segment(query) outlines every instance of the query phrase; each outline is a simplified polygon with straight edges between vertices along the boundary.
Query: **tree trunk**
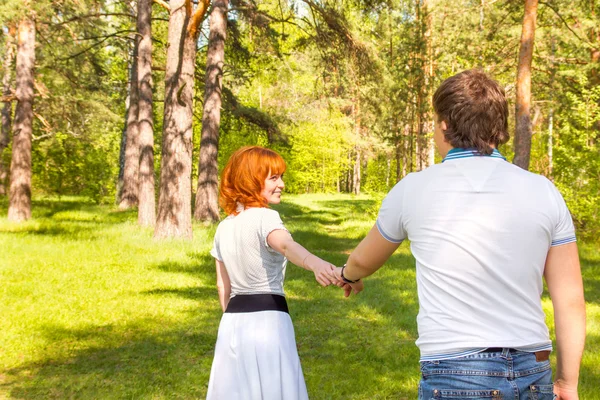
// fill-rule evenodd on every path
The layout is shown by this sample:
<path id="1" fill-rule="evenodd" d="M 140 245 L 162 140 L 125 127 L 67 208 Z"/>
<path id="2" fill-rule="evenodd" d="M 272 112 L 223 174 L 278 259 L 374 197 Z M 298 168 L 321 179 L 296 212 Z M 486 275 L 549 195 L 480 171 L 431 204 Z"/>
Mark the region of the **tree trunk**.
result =
<path id="1" fill-rule="evenodd" d="M 207 54 L 207 60 L 205 82 L 205 91 L 200 150 L 198 172 L 199 170 L 194 216 L 196 220 L 215 222 L 219 220 L 218 194 L 218 147 L 219 141 L 220 111 L 222 100 L 221 96 L 227 23 L 227 13 L 229 0 L 214 0 L 210 16 L 209 29 L 210 29 Z"/>
<path id="2" fill-rule="evenodd" d="M 417 119 L 417 150 L 416 154 L 417 158 L 417 166 L 418 170 L 426 169 L 431 163 L 432 146 L 433 144 L 431 139 L 433 132 L 432 117 L 431 112 L 432 108 L 431 91 L 431 87 L 433 68 L 431 41 L 432 14 L 429 8 L 428 0 L 424 0 L 417 3 L 417 12 L 421 29 L 419 41 L 420 47 L 418 57 L 420 64 L 420 75 L 418 81 L 419 90 L 418 88 L 417 108 L 418 112 Z"/>
<path id="3" fill-rule="evenodd" d="M 515 132 L 515 156 L 513 160 L 514 164 L 526 170 L 529 168 L 530 159 L 532 128 L 530 115 L 531 93 L 531 69 L 535 30 L 538 0 L 526 0 L 519 55 L 518 69 L 517 73 L 516 104 L 516 108 L 515 115 L 516 119 Z"/>
<path id="4" fill-rule="evenodd" d="M 129 113 L 129 93 L 126 99 L 126 109 L 123 127 L 120 145 L 119 160 L 119 171 L 117 183 L 116 198 L 116 205 L 120 204 L 122 197 L 124 179 L 125 157 L 126 148 L 127 140 L 127 125 Z M 129 88 L 128 93 L 131 92 Z"/>
<path id="5" fill-rule="evenodd" d="M 12 101 L 6 101 L 2 107 L 1 116 L 0 147 L 0 196 L 7 196 L 7 185 L 8 172 L 3 160 L 3 152 L 10 143 L 12 116 Z M 6 39 L 3 78 L 3 85 L 2 92 L 4 96 L 10 96 L 11 92 L 12 69 L 14 58 L 14 38 L 16 34 L 16 29 L 14 25 L 11 25 Z"/>
<path id="6" fill-rule="evenodd" d="M 119 205 L 119 208 L 123 210 L 132 208 L 138 205 L 139 181 L 139 133 L 138 124 L 139 98 L 137 82 L 138 80 L 138 42 L 136 41 L 134 46 L 132 60 L 132 68 L 129 97 L 129 108 L 127 114 L 127 118 L 126 139 L 123 175 L 123 183 Z"/>
<path id="7" fill-rule="evenodd" d="M 550 109 L 549 113 L 548 122 L 548 140 L 547 144 L 548 166 L 548 179 L 553 180 L 552 176 L 553 174 L 553 109 Z"/>
<path id="8" fill-rule="evenodd" d="M 391 154 L 386 154 L 386 189 L 390 188 L 389 187 L 389 183 L 391 168 L 391 158 L 392 158 Z"/>
<path id="9" fill-rule="evenodd" d="M 353 193 L 357 195 L 360 194 L 361 184 L 361 152 L 359 147 L 357 145 L 356 150 L 356 157 L 354 165 L 353 174 Z"/>
<path id="10" fill-rule="evenodd" d="M 168 32 L 168 44 L 165 81 L 165 94 L 159 202 L 154 238 L 176 237 L 192 239 L 191 205 L 192 126 L 195 60 L 196 54 L 197 29 L 192 29 L 193 21 L 190 2 L 185 0 L 171 0 L 170 5 L 170 14 Z"/>
<path id="11" fill-rule="evenodd" d="M 138 0 L 137 29 L 139 36 L 137 69 L 138 109 L 139 149 L 139 192 L 138 223 L 143 226 L 154 226 L 156 218 L 155 207 L 154 153 L 152 87 L 152 70 L 151 12 L 152 0 Z"/>
<path id="12" fill-rule="evenodd" d="M 352 189 L 352 174 L 353 170 L 351 166 L 352 166 L 352 153 L 350 149 L 349 149 L 347 153 L 347 159 L 346 178 L 346 182 L 345 189 L 346 193 L 351 193 Z"/>
<path id="13" fill-rule="evenodd" d="M 19 24 L 18 33 L 18 46 L 16 60 L 16 90 L 17 104 L 15 112 L 14 129 L 11 168 L 10 196 L 8 214 L 8 219 L 12 221 L 23 221 L 31 218 L 31 179 L 32 173 L 31 164 L 33 110 L 34 91 L 35 41 L 36 30 L 34 21 L 25 16 Z"/>

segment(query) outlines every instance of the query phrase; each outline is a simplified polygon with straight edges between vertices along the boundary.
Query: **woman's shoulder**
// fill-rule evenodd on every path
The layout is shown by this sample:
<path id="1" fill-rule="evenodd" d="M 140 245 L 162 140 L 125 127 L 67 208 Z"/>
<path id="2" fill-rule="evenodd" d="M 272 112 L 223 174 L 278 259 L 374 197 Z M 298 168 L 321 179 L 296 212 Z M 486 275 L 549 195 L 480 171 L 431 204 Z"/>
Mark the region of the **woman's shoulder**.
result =
<path id="1" fill-rule="evenodd" d="M 279 217 L 279 212 L 273 209 L 265 207 L 252 207 L 254 208 L 249 208 L 244 211 L 244 213 L 246 213 L 262 217 L 272 217 L 276 216 Z"/>

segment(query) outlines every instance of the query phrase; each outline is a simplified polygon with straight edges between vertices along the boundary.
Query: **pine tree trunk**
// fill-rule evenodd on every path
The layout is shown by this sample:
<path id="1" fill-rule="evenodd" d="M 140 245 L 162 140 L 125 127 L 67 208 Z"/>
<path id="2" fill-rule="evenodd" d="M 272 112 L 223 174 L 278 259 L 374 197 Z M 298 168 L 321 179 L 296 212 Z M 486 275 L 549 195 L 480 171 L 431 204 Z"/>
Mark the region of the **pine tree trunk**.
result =
<path id="1" fill-rule="evenodd" d="M 403 175 L 402 174 L 405 164 L 403 161 L 403 155 L 402 148 L 404 141 L 400 135 L 400 132 L 397 132 L 395 143 L 395 149 L 396 171 L 396 182 L 400 181 Z"/>
<path id="2" fill-rule="evenodd" d="M 194 216 L 196 220 L 215 222 L 219 220 L 218 194 L 218 154 L 221 98 L 224 58 L 224 53 L 227 25 L 227 11 L 230 0 L 215 0 L 210 16 L 209 29 L 210 29 L 207 56 L 204 104 L 201 141 L 198 172 L 199 170 Z"/>
<path id="3" fill-rule="evenodd" d="M 138 0 L 137 29 L 140 40 L 138 46 L 138 57 L 137 84 L 139 100 L 138 120 L 139 138 L 139 192 L 138 223 L 143 226 L 154 226 L 156 218 L 155 205 L 154 153 L 152 86 L 152 73 L 151 69 L 152 63 L 151 16 L 152 0 Z"/>
<path id="4" fill-rule="evenodd" d="M 356 157 L 354 165 L 353 174 L 353 193 L 357 195 L 360 194 L 361 186 L 361 152 L 359 147 L 356 147 Z"/>
<path id="5" fill-rule="evenodd" d="M 0 147 L 0 196 L 7 196 L 7 186 L 8 171 L 3 159 L 3 153 L 10 142 L 12 118 L 12 101 L 6 101 L 2 107 L 1 116 Z M 14 38 L 17 32 L 13 24 L 9 29 L 8 35 L 6 36 L 4 64 L 2 90 L 3 96 L 10 96 L 11 92 L 12 69 L 14 58 Z"/>
<path id="6" fill-rule="evenodd" d="M 548 122 L 548 139 L 547 144 L 548 166 L 548 178 L 553 181 L 553 109 L 550 109 L 549 113 Z"/>
<path id="7" fill-rule="evenodd" d="M 188 35 L 188 27 L 191 19 L 184 0 L 171 0 L 170 5 L 170 14 L 168 32 L 168 44 L 165 81 L 165 99 L 164 108 L 160 186 L 157 221 L 154 234 L 155 238 L 178 237 L 192 239 L 191 206 L 192 127 L 195 60 L 196 52 L 196 34 Z"/>
<path id="8" fill-rule="evenodd" d="M 132 62 L 132 68 L 129 98 L 129 108 L 127 114 L 127 118 L 126 139 L 123 175 L 123 183 L 119 205 L 119 208 L 123 210 L 132 208 L 138 206 L 139 180 L 139 135 L 138 122 L 139 102 L 138 87 L 137 83 L 138 77 L 138 44 L 136 40 L 133 51 Z"/>
<path id="9" fill-rule="evenodd" d="M 530 159 L 532 128 L 530 115 L 531 93 L 531 70 L 536 21 L 538 0 L 525 0 L 525 9 L 520 46 L 517 76 L 516 101 L 516 107 L 515 116 L 516 120 L 515 131 L 515 156 L 513 160 L 514 164 L 526 170 L 529 168 Z"/>
<path id="10" fill-rule="evenodd" d="M 389 188 L 389 183 L 391 168 L 391 154 L 387 154 L 386 157 L 386 189 Z"/>
<path id="11" fill-rule="evenodd" d="M 16 90 L 17 104 L 15 112 L 14 129 L 11 168 L 10 196 L 8 214 L 8 219 L 12 221 L 23 221 L 31 218 L 31 199 L 32 153 L 32 133 L 34 90 L 35 41 L 36 30 L 34 21 L 25 16 L 19 24 L 18 33 L 18 44 L 16 60 Z"/>
<path id="12" fill-rule="evenodd" d="M 124 179 L 125 157 L 126 148 L 127 140 L 127 127 L 129 112 L 129 93 L 126 99 L 126 108 L 123 127 L 120 145 L 119 160 L 119 171 L 117 183 L 116 198 L 116 205 L 120 204 L 122 197 Z M 128 94 L 130 91 L 128 89 Z"/>

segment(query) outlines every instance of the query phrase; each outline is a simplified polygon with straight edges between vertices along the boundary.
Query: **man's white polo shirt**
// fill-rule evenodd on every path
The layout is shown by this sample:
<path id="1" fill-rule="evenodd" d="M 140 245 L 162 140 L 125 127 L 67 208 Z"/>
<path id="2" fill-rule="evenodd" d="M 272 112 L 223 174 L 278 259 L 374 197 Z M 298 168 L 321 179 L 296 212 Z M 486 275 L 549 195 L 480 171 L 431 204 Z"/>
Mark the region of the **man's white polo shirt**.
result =
<path id="1" fill-rule="evenodd" d="M 377 221 L 377 226 L 382 236 L 392 242 L 399 243 L 408 237 L 416 263 L 416 272 L 420 310 L 417 318 L 419 337 L 416 343 L 420 349 L 422 361 L 452 358 L 475 353 L 489 347 L 515 348 L 526 351 L 548 350 L 552 348 L 540 299 L 543 289 L 542 276 L 549 247 L 575 241 L 573 221 L 562 196 L 549 180 L 508 163 L 496 149 L 491 156 L 481 156 L 475 150 L 452 149 L 442 163 L 417 173 L 409 174 L 394 187 L 383 201 Z"/>

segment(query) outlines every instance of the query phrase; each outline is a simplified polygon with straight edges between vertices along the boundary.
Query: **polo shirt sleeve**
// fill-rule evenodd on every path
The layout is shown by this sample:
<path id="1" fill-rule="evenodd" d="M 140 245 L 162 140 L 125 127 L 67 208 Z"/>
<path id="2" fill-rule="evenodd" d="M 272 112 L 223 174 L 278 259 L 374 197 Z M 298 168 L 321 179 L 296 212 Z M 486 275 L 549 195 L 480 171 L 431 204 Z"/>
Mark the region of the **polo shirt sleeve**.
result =
<path id="1" fill-rule="evenodd" d="M 217 228 L 213 241 L 213 246 L 211 250 L 210 249 L 210 254 L 211 256 L 219 261 L 223 262 L 223 260 L 220 252 L 219 241 L 220 236 L 219 233 L 219 228 Z"/>
<path id="2" fill-rule="evenodd" d="M 552 238 L 551 246 L 557 246 L 577 241 L 576 240 L 575 229 L 571 215 L 563 197 L 554 184 L 550 183 L 552 196 L 553 196 L 557 207 L 557 217 L 555 222 L 554 220 L 554 228 Z"/>
<path id="3" fill-rule="evenodd" d="M 405 180 L 402 180 L 390 191 L 383 201 L 377 218 L 376 225 L 379 232 L 387 241 L 394 243 L 400 243 L 407 238 L 407 233 L 404 227 L 403 218 L 403 212 L 405 188 Z"/>
<path id="4" fill-rule="evenodd" d="M 268 235 L 272 232 L 276 230 L 284 230 L 289 232 L 284 225 L 282 221 L 278 212 L 274 210 L 265 208 L 262 215 L 260 232 L 260 236 L 261 241 L 266 247 L 270 251 L 275 251 L 269 246 L 267 241 Z"/>

